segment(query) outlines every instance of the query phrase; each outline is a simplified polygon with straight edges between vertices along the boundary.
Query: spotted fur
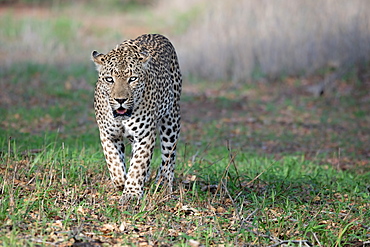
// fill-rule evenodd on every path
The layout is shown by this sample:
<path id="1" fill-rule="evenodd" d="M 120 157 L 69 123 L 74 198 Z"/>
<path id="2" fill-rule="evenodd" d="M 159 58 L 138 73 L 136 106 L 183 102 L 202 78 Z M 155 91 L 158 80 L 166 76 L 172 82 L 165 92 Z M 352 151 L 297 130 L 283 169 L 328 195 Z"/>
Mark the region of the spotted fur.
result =
<path id="1" fill-rule="evenodd" d="M 157 175 L 157 180 L 165 184 L 172 190 L 177 141 L 179 136 L 180 126 L 180 108 L 179 103 L 181 91 L 182 78 L 175 49 L 168 39 L 161 35 L 155 34 L 146 34 L 132 40 L 127 40 L 106 54 L 101 54 L 96 51 L 92 52 L 92 59 L 96 65 L 99 75 L 95 90 L 94 104 L 96 119 L 99 128 L 101 142 L 111 177 L 115 186 L 123 191 L 123 201 L 127 201 L 134 197 L 140 198 L 143 193 L 144 182 L 148 179 L 150 164 L 155 144 L 157 129 L 159 129 L 162 157 L 162 162 Z M 132 147 L 132 154 L 128 171 L 126 171 L 124 137 L 130 140 Z"/>

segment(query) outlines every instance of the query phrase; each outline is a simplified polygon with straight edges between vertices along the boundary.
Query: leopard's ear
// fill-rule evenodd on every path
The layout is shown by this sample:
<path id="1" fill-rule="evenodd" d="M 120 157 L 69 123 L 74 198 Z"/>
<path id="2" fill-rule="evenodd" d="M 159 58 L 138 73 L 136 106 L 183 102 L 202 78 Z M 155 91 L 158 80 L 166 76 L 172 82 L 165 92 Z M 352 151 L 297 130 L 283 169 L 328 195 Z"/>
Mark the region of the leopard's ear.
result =
<path id="1" fill-rule="evenodd" d="M 91 59 L 95 64 L 98 71 L 99 71 L 100 67 L 103 65 L 104 61 L 105 57 L 104 59 L 104 54 L 102 54 L 98 52 L 95 50 L 94 50 L 91 55 Z"/>
<path id="2" fill-rule="evenodd" d="M 151 57 L 148 51 L 146 50 L 142 51 L 139 53 L 140 57 L 139 55 L 139 60 L 141 61 L 144 68 L 147 69 L 149 61 L 150 61 Z"/>

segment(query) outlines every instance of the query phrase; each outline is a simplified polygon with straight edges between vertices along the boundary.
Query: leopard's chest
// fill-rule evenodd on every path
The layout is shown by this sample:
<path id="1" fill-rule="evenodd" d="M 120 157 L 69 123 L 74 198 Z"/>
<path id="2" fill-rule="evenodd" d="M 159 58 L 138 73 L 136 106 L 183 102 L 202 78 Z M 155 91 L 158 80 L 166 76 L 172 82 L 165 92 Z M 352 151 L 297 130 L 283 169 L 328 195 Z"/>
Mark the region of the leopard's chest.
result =
<path id="1" fill-rule="evenodd" d="M 143 108 L 139 108 L 134 110 L 132 117 L 126 120 L 122 120 L 121 123 L 123 127 L 122 129 L 122 133 L 124 137 L 129 139 L 131 142 L 135 140 L 140 141 L 145 135 L 146 137 L 148 132 L 153 131 L 153 126 L 156 126 L 157 118 L 157 117 L 154 110 L 152 109 Z"/>

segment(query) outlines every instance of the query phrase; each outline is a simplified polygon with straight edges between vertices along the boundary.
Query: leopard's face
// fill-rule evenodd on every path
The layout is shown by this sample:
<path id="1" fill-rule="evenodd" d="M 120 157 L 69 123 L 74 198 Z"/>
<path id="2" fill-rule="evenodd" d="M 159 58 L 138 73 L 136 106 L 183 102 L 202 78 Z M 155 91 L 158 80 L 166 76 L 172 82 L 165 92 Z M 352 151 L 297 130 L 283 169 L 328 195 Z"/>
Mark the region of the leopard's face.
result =
<path id="1" fill-rule="evenodd" d="M 92 54 L 92 58 L 96 65 L 99 72 L 98 86 L 102 88 L 102 93 L 101 97 L 108 97 L 108 101 L 114 118 L 121 120 L 130 118 L 137 105 L 141 102 L 143 93 L 147 79 L 147 65 L 149 60 L 149 56 L 141 51 L 135 50 L 135 47 L 125 46 L 127 47 L 118 47 L 107 54 L 100 54 L 95 51 Z"/>

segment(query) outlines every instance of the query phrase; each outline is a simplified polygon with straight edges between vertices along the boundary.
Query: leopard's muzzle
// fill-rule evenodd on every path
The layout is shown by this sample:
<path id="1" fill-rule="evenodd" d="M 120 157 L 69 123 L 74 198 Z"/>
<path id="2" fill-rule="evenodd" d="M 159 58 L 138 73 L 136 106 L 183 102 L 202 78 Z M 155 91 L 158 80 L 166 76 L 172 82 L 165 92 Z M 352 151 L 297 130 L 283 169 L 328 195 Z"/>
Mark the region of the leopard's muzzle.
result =
<path id="1" fill-rule="evenodd" d="M 126 109 L 121 106 L 117 109 L 113 110 L 113 114 L 114 118 L 121 117 L 131 117 L 132 113 L 132 108 Z"/>

